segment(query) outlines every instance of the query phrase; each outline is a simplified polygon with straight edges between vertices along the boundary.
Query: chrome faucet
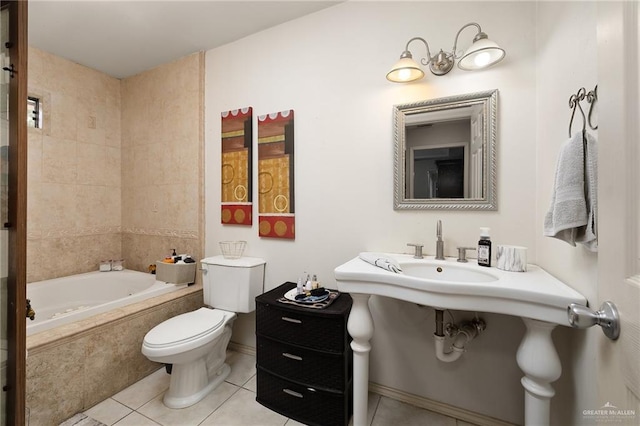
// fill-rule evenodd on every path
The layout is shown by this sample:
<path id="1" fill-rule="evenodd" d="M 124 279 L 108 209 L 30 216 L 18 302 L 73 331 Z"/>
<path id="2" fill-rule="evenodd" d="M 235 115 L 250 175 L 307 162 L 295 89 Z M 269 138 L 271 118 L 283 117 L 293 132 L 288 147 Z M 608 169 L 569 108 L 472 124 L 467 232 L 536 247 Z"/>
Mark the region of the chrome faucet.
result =
<path id="1" fill-rule="evenodd" d="M 442 225 L 441 220 L 438 220 L 437 225 L 437 231 L 436 254 L 435 259 L 438 260 L 444 260 L 444 242 L 442 238 Z"/>

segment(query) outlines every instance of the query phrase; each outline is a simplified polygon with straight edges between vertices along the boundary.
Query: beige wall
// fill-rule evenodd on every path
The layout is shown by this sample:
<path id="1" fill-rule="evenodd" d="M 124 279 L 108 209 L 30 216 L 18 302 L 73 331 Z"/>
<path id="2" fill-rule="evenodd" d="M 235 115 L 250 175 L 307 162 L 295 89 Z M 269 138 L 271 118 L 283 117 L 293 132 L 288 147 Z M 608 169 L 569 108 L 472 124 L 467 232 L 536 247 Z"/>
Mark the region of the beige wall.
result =
<path id="1" fill-rule="evenodd" d="M 149 264 L 170 254 L 170 249 L 175 248 L 178 253 L 190 253 L 198 261 L 203 252 L 202 231 L 203 212 L 202 189 L 203 162 L 202 157 L 203 72 L 204 62 L 202 53 L 196 53 L 122 81 L 122 152 L 123 164 L 122 207 L 123 253 L 129 268 L 144 270 Z"/>
<path id="2" fill-rule="evenodd" d="M 200 258 L 202 251 L 202 126 L 203 60 L 200 52 L 129 78 L 120 80 L 40 50 L 29 47 L 29 94 L 41 98 L 43 105 L 43 129 L 28 129 L 28 282 L 96 270 L 101 259 L 125 259 L 127 268 L 144 271 L 149 264 L 169 253 L 172 247 Z"/>
<path id="3" fill-rule="evenodd" d="M 27 282 L 96 270 L 100 259 L 121 258 L 121 181 L 120 84 L 119 80 L 35 48 L 29 48 L 29 94 L 41 98 L 43 105 L 43 129 L 28 129 L 28 259 Z"/>

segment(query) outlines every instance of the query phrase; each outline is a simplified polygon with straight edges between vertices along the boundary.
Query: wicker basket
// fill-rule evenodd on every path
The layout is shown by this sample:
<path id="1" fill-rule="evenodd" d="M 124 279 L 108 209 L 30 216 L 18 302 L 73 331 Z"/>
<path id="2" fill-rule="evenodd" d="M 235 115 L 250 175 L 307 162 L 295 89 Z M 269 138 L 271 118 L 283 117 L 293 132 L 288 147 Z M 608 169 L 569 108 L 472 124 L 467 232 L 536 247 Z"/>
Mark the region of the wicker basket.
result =
<path id="1" fill-rule="evenodd" d="M 237 259 L 241 257 L 243 253 L 246 246 L 246 241 L 223 241 L 219 243 L 224 258 L 229 259 Z"/>

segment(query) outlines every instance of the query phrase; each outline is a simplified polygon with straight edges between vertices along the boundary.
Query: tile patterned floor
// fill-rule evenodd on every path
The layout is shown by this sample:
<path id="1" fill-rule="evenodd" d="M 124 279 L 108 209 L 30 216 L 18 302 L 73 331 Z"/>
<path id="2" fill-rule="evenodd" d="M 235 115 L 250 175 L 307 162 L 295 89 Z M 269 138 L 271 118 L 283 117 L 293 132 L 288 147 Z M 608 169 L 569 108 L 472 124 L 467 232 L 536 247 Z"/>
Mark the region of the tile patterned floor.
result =
<path id="1" fill-rule="evenodd" d="M 162 397 L 169 384 L 169 376 L 163 368 L 83 413 L 86 417 L 110 426 L 200 426 L 219 425 L 228 426 L 298 426 L 302 424 L 268 409 L 255 401 L 256 381 L 255 357 L 241 353 L 228 351 L 227 361 L 232 368 L 230 375 L 217 389 L 195 405 L 182 409 L 169 409 L 162 404 Z M 410 425 L 449 426 L 474 426 L 464 422 L 372 393 L 369 397 L 369 410 L 368 419 L 371 426 Z"/>

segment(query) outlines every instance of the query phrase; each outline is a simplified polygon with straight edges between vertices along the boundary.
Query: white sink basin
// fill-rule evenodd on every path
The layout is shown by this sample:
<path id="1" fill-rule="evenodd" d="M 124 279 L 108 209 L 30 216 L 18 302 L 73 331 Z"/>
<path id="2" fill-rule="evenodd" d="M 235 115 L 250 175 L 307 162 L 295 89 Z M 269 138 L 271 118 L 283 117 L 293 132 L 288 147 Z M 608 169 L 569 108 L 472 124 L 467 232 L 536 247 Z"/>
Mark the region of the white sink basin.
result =
<path id="1" fill-rule="evenodd" d="M 417 260 L 413 261 L 408 260 L 400 262 L 403 273 L 410 276 L 427 280 L 454 283 L 483 283 L 497 281 L 499 278 L 494 274 L 476 269 L 481 267 L 476 265 L 452 264 L 450 262 Z"/>
<path id="2" fill-rule="evenodd" d="M 414 259 L 412 255 L 387 253 L 376 254 L 393 259 L 402 267 L 403 273 L 395 273 L 372 265 L 357 257 L 336 268 L 335 275 L 338 289 L 343 292 L 380 295 L 413 302 L 437 308 L 499 313 L 534 319 L 569 326 L 566 311 L 567 306 L 572 303 L 586 305 L 586 299 L 580 294 L 535 265 L 528 265 L 527 272 L 506 272 L 493 267 L 480 267 L 474 259 L 466 263 L 458 263 L 454 257 L 436 261 L 432 255 L 422 259 Z"/>

